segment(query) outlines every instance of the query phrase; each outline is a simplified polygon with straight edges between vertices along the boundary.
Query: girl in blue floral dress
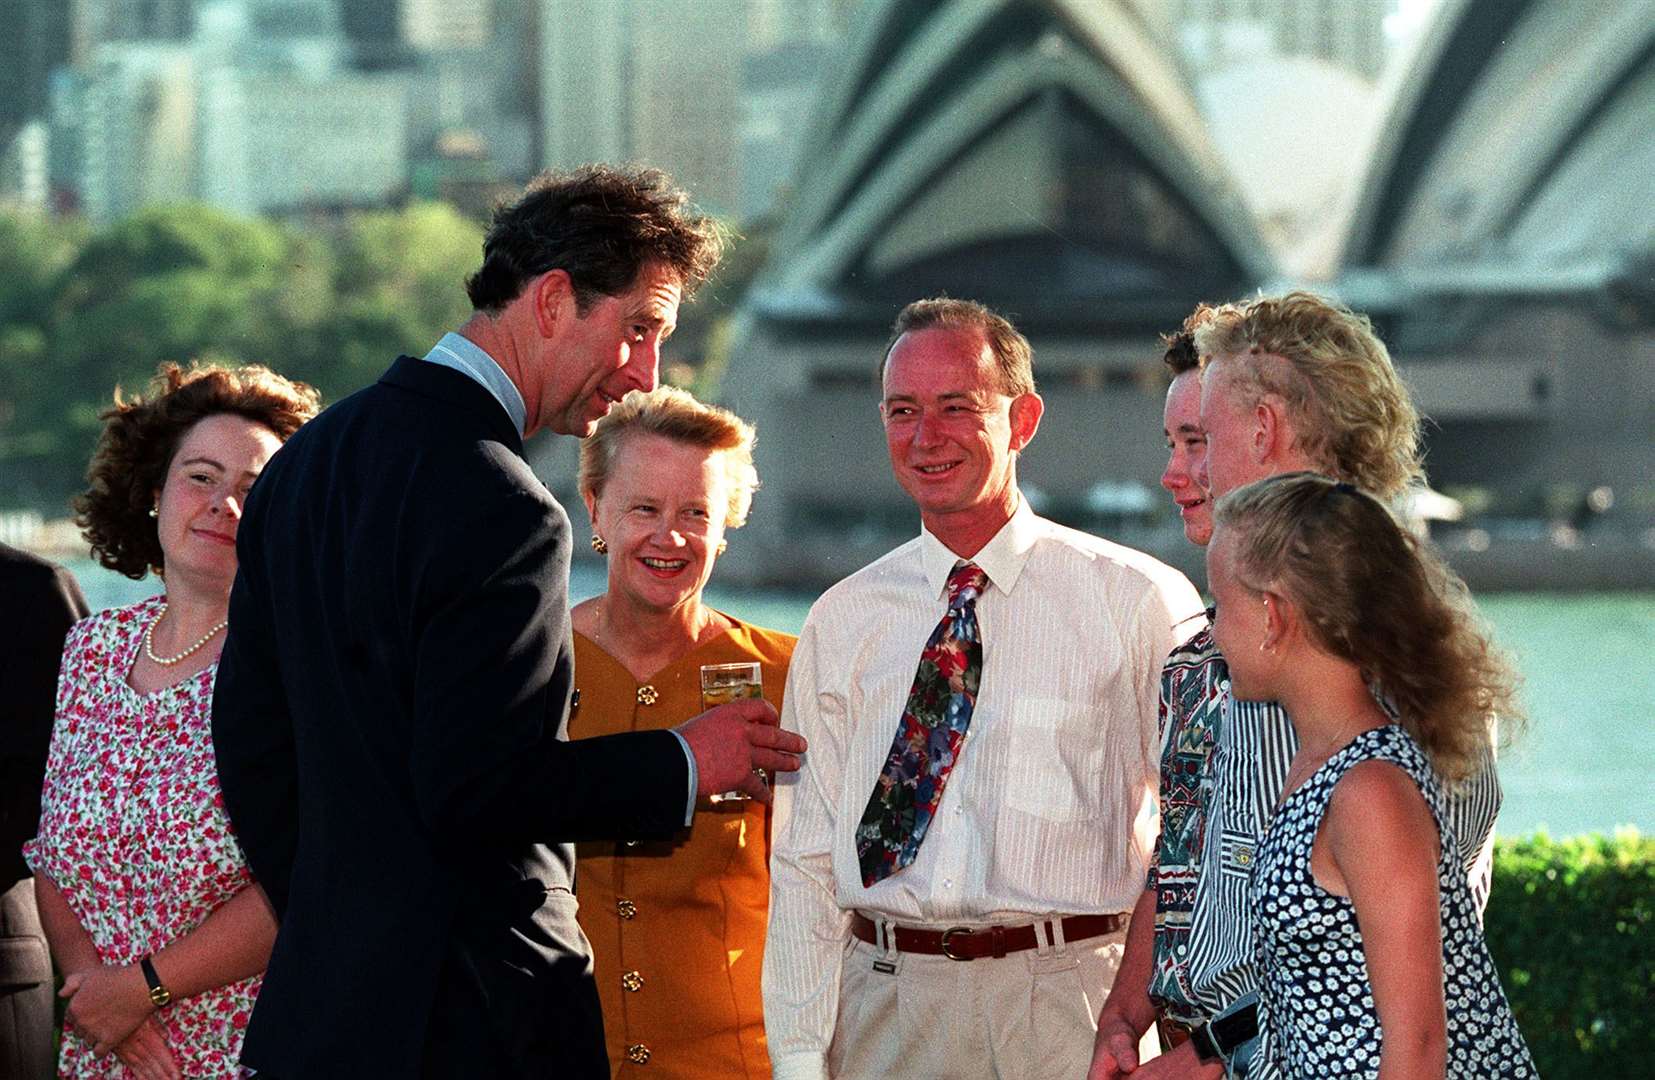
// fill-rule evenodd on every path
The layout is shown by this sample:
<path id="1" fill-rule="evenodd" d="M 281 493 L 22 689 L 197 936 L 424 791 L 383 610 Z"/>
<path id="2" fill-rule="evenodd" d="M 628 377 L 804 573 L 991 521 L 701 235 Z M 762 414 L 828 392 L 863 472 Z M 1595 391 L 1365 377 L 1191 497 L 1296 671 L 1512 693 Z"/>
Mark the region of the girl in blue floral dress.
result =
<path id="1" fill-rule="evenodd" d="M 1380 503 L 1346 484 L 1301 472 L 1269 478 L 1231 493 L 1216 506 L 1216 532 L 1207 551 L 1209 586 L 1218 605 L 1212 631 L 1229 664 L 1234 696 L 1282 703 L 1301 743 L 1288 772 L 1281 802 L 1254 859 L 1250 894 L 1258 956 L 1264 1052 L 1292 1077 L 1536 1077 L 1535 1070 L 1489 956 L 1452 837 L 1442 825 L 1442 784 L 1468 775 L 1486 750 L 1493 714 L 1513 718 L 1512 676 L 1478 627 L 1461 583 L 1404 531 Z"/>

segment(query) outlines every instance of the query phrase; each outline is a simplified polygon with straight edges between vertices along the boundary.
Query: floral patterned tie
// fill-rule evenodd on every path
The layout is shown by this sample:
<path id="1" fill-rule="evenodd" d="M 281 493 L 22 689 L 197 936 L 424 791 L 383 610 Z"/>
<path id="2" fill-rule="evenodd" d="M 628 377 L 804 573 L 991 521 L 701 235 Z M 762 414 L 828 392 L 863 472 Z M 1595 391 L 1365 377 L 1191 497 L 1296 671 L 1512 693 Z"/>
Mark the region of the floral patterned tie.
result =
<path id="1" fill-rule="evenodd" d="M 973 563 L 963 563 L 949 575 L 947 612 L 926 642 L 892 747 L 857 829 L 856 842 L 864 885 L 869 887 L 912 863 L 931 822 L 973 714 L 984 658 L 975 612 L 975 602 L 988 582 L 987 575 Z"/>

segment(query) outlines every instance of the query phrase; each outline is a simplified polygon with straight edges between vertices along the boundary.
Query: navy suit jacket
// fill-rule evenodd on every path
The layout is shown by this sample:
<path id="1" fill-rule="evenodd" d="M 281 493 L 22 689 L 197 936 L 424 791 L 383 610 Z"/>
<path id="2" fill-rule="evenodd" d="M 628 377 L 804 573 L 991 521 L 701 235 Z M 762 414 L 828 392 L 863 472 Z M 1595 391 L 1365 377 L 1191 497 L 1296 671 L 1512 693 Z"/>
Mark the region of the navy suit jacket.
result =
<path id="1" fill-rule="evenodd" d="M 670 731 L 564 742 L 573 671 L 567 595 L 571 529 L 566 514 L 524 462 L 520 438 L 499 403 L 475 381 L 448 368 L 403 356 L 376 384 L 344 399 L 298 431 L 270 461 L 249 495 L 239 530 L 239 567 L 214 700 L 213 732 L 226 806 L 253 869 L 282 923 L 245 1043 L 244 1063 L 279 1077 L 597 1077 L 609 1075 L 588 948 L 575 920 L 573 840 L 667 837 L 682 827 L 689 782 L 686 755 Z"/>
<path id="2" fill-rule="evenodd" d="M 0 893 L 30 874 L 19 849 L 36 834 L 46 762 L 54 721 L 56 688 L 65 638 L 72 624 L 88 614 L 87 604 L 74 578 L 62 567 L 0 543 L 0 610 L 10 616 L 0 621 Z"/>

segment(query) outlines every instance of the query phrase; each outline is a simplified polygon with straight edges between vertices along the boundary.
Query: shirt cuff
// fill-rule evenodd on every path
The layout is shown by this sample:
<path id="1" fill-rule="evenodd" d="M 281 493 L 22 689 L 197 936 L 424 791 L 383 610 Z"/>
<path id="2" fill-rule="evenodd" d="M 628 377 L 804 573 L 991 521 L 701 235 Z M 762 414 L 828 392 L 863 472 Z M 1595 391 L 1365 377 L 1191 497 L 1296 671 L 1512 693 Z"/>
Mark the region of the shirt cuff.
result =
<path id="1" fill-rule="evenodd" d="M 828 1080 L 824 1056 L 809 1052 L 796 1052 L 778 1056 L 772 1052 L 771 1059 L 773 1080 Z"/>
<path id="2" fill-rule="evenodd" d="M 668 729 L 678 741 L 684 752 L 687 763 L 688 786 L 687 803 L 684 824 L 687 827 L 692 825 L 696 806 L 696 796 L 698 785 L 698 770 L 695 758 L 686 739 L 675 730 Z"/>

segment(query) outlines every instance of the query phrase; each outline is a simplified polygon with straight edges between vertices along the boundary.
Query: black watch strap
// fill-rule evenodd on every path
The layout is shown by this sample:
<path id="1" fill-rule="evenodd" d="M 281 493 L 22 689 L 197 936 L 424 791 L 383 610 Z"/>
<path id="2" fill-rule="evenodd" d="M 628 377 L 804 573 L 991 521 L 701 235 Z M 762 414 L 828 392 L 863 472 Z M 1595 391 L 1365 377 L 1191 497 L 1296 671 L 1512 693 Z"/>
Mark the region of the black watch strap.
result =
<path id="1" fill-rule="evenodd" d="M 171 1002 L 171 992 L 161 981 L 153 965 L 151 957 L 146 956 L 140 960 L 140 967 L 148 988 L 149 998 L 158 1009 L 167 1005 Z"/>

